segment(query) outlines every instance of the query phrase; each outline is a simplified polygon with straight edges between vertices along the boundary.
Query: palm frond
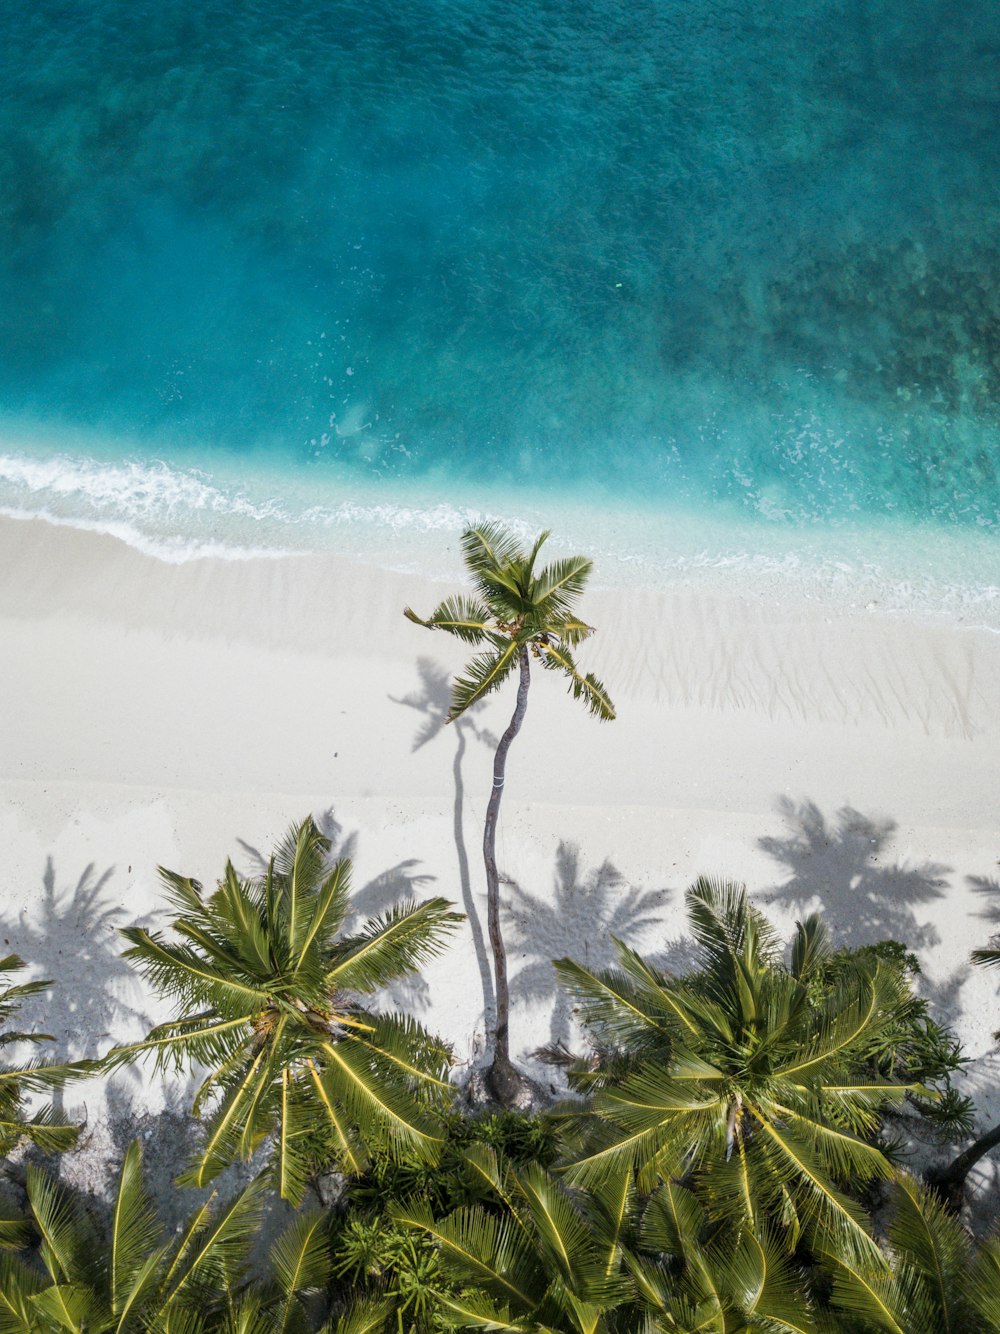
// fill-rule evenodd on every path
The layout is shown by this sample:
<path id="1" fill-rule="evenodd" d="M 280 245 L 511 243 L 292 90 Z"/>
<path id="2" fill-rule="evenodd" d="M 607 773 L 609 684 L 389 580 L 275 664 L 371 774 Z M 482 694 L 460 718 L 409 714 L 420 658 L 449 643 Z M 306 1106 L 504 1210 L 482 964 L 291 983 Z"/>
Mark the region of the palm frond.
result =
<path id="1" fill-rule="evenodd" d="M 750 901 L 745 886 L 736 882 L 701 876 L 685 894 L 685 902 L 692 933 L 703 955 L 706 968 L 710 969 L 739 956 L 765 963 L 774 958 L 779 944 L 777 933 Z"/>
<path id="2" fill-rule="evenodd" d="M 806 1298 L 803 1278 L 766 1227 L 758 1232 L 747 1229 L 743 1231 L 735 1248 L 713 1247 L 713 1260 L 728 1298 L 750 1325 L 793 1334 L 811 1334 L 815 1327 L 814 1314 Z"/>
<path id="3" fill-rule="evenodd" d="M 476 1283 L 497 1300 L 512 1305 L 517 1314 L 527 1314 L 537 1306 L 544 1292 L 545 1284 L 539 1282 L 536 1258 L 530 1241 L 510 1216 L 496 1217 L 480 1207 L 459 1209 L 444 1220 L 436 1221 L 425 1205 L 412 1201 L 406 1205 L 393 1206 L 390 1211 L 392 1218 L 402 1226 L 420 1231 L 437 1245 L 445 1269 L 459 1278 Z"/>
<path id="4" fill-rule="evenodd" d="M 942 1201 L 934 1192 L 901 1174 L 896 1182 L 889 1235 L 897 1260 L 897 1266 L 903 1279 L 917 1280 L 934 1306 L 936 1326 L 945 1334 L 965 1328 L 970 1314 L 965 1306 L 967 1275 L 972 1249 L 969 1237 L 959 1220 L 949 1212 Z"/>
<path id="5" fill-rule="evenodd" d="M 270 1252 L 271 1267 L 282 1296 L 271 1316 L 271 1334 L 285 1334 L 293 1326 L 302 1309 L 302 1299 L 322 1289 L 328 1281 L 330 1271 L 329 1214 L 317 1208 L 295 1218 L 273 1245 Z"/>
<path id="6" fill-rule="evenodd" d="M 858 1205 L 837 1189 L 806 1138 L 787 1127 L 780 1127 L 758 1108 L 750 1107 L 756 1118 L 756 1129 L 764 1147 L 763 1152 L 774 1164 L 773 1175 L 779 1179 L 783 1177 L 798 1183 L 804 1210 L 821 1237 L 828 1237 L 835 1246 L 845 1254 L 865 1260 L 878 1259 L 880 1252 L 868 1229 L 866 1216 Z"/>
<path id="7" fill-rule="evenodd" d="M 326 973 L 326 984 L 361 994 L 370 993 L 396 979 L 405 976 L 442 952 L 449 936 L 465 919 L 463 914 L 455 913 L 453 904 L 440 896 L 417 904 L 406 902 L 396 905 L 381 917 L 370 919 L 359 936 L 343 941 L 338 949 L 339 959 Z"/>
<path id="8" fill-rule="evenodd" d="M 622 970 L 608 970 L 594 972 L 568 957 L 554 961 L 554 967 L 564 990 L 577 1006 L 581 1023 L 599 1033 L 602 1042 L 623 1046 L 633 1044 L 665 1054 L 669 1051 L 671 1032 L 662 1015 L 659 992 L 644 985 L 637 987 L 633 979 Z"/>
<path id="9" fill-rule="evenodd" d="M 520 653 L 520 646 L 516 639 L 502 639 L 494 650 L 477 656 L 466 665 L 465 675 L 456 678 L 453 684 L 448 720 L 453 721 L 480 699 L 494 690 L 498 689 L 517 667 Z"/>
<path id="10" fill-rule="evenodd" d="M 137 1042 L 112 1048 L 100 1063 L 107 1069 L 113 1069 L 145 1055 L 153 1055 L 158 1069 L 171 1065 L 180 1066 L 183 1062 L 208 1066 L 218 1066 L 233 1059 L 239 1059 L 252 1030 L 250 1015 L 245 1014 L 233 1019 L 213 1021 L 205 1017 L 171 1021 L 151 1030 L 147 1037 Z"/>
<path id="11" fill-rule="evenodd" d="M 284 919 L 282 935 L 287 941 L 288 956 L 287 964 L 294 968 L 307 952 L 306 938 L 314 938 L 318 926 L 312 909 L 316 902 L 318 885 L 325 882 L 328 895 L 336 892 L 337 879 L 325 878 L 327 858 L 330 850 L 330 841 L 319 830 L 310 817 L 292 826 L 274 851 L 273 872 L 278 878 L 282 888 L 280 917 Z"/>
<path id="12" fill-rule="evenodd" d="M 605 687 L 592 673 L 582 675 L 567 647 L 557 641 L 547 638 L 538 645 L 543 666 L 548 669 L 561 671 L 569 680 L 569 692 L 574 699 L 580 699 L 591 715 L 603 720 L 614 720 L 616 716 L 615 707 Z"/>
<path id="13" fill-rule="evenodd" d="M 556 561 L 543 569 L 535 582 L 533 602 L 549 616 L 569 615 L 577 598 L 582 595 L 594 564 L 588 557 L 574 556 Z"/>
<path id="14" fill-rule="evenodd" d="M 833 1276 L 832 1304 L 835 1308 L 857 1318 L 866 1326 L 886 1331 L 890 1334 L 917 1334 L 907 1322 L 907 1315 L 898 1309 L 898 1296 L 888 1264 L 881 1257 L 865 1259 L 850 1257 L 834 1250 L 823 1253 L 823 1260 Z"/>
<path id="15" fill-rule="evenodd" d="M 456 595 L 443 600 L 426 620 L 420 617 L 408 607 L 404 609 L 404 615 L 413 622 L 427 628 L 444 630 L 471 644 L 481 643 L 495 626 L 495 621 L 490 611 L 480 599 L 460 595 Z"/>
<path id="16" fill-rule="evenodd" d="M 796 923 L 796 930 L 792 945 L 791 966 L 791 975 L 800 981 L 805 981 L 819 965 L 829 958 L 831 949 L 828 929 L 819 914 L 813 912 L 804 921 Z"/>
<path id="17" fill-rule="evenodd" d="M 346 1109 L 352 1122 L 360 1127 L 363 1137 L 369 1133 L 384 1136 L 395 1152 L 410 1152 L 422 1161 L 433 1162 L 439 1155 L 442 1142 L 438 1123 L 416 1100 L 403 1085 L 384 1077 L 374 1068 L 364 1047 L 347 1037 L 338 1042 L 326 1042 L 320 1045 L 326 1064 L 321 1079 L 329 1095 Z"/>
<path id="18" fill-rule="evenodd" d="M 984 1334 L 1000 1334 L 1000 1239 L 990 1238 L 980 1243 L 969 1273 L 968 1298 L 976 1316 L 982 1323 Z"/>
<path id="19" fill-rule="evenodd" d="M 806 1082 L 835 1060 L 843 1061 L 863 1047 L 883 1018 L 900 1000 L 899 990 L 902 984 L 897 974 L 879 965 L 871 972 L 861 972 L 830 998 L 814 1026 L 814 1034 L 796 1054 L 782 1064 L 777 1072 L 781 1077 Z"/>
<path id="20" fill-rule="evenodd" d="M 132 945 L 123 954 L 158 992 L 173 997 L 186 1006 L 201 1006 L 207 1003 L 227 1018 L 236 1018 L 247 1013 L 248 1007 L 260 1007 L 267 1004 L 268 994 L 261 987 L 233 976 L 226 971 L 209 965 L 194 948 L 166 943 L 160 935 L 138 927 L 122 928 L 121 933 Z"/>
<path id="21" fill-rule="evenodd" d="M 597 1245 L 591 1227 L 570 1198 L 565 1188 L 540 1166 L 533 1165 L 515 1175 L 519 1191 L 526 1204 L 533 1226 L 536 1247 L 546 1263 L 546 1268 L 559 1274 L 563 1285 L 577 1300 L 600 1305 L 615 1304 L 624 1298 L 626 1290 L 616 1269 L 609 1270 Z"/>
<path id="22" fill-rule="evenodd" d="M 206 1137 L 191 1167 L 178 1177 L 179 1184 L 204 1187 L 231 1163 L 241 1158 L 248 1158 L 255 1144 L 247 1140 L 257 1131 L 256 1139 L 262 1140 L 266 1132 L 251 1114 L 251 1109 L 259 1104 L 268 1087 L 272 1073 L 266 1048 L 261 1048 L 252 1058 L 248 1055 L 237 1076 L 226 1083 L 221 1103 L 210 1120 Z"/>
<path id="23" fill-rule="evenodd" d="M 111 1220 L 108 1263 L 108 1279 L 112 1311 L 120 1316 L 142 1299 L 144 1291 L 151 1282 L 159 1259 L 161 1228 L 142 1180 L 142 1157 L 138 1141 L 133 1141 L 127 1150 L 121 1169 Z"/>
<path id="24" fill-rule="evenodd" d="M 213 1215 L 210 1202 L 193 1213 L 185 1225 L 176 1244 L 162 1287 L 162 1303 L 165 1311 L 171 1303 L 179 1303 L 211 1284 L 226 1286 L 245 1270 L 251 1243 L 261 1224 L 266 1183 L 258 1176 Z"/>
<path id="25" fill-rule="evenodd" d="M 89 1273 L 95 1258 L 94 1238 L 87 1221 L 77 1209 L 71 1195 L 43 1171 L 31 1164 L 27 1170 L 27 1196 L 41 1241 L 39 1255 L 54 1283 L 72 1282 Z"/>
<path id="26" fill-rule="evenodd" d="M 45 1281 L 40 1273 L 17 1256 L 0 1251 L 0 1331 L 4 1334 L 34 1334 L 38 1324 L 34 1321 L 32 1299 L 44 1286 Z"/>
<path id="27" fill-rule="evenodd" d="M 98 1297 L 91 1288 L 83 1284 L 61 1283 L 46 1287 L 32 1298 L 32 1309 L 34 1314 L 41 1317 L 40 1326 L 33 1323 L 29 1328 L 33 1331 L 37 1328 L 76 1332 L 100 1327 L 100 1306 Z"/>
<path id="28" fill-rule="evenodd" d="M 462 534 L 460 543 L 466 568 L 474 575 L 490 572 L 508 565 L 524 561 L 525 557 L 518 538 L 501 523 L 493 521 L 471 527 Z"/>

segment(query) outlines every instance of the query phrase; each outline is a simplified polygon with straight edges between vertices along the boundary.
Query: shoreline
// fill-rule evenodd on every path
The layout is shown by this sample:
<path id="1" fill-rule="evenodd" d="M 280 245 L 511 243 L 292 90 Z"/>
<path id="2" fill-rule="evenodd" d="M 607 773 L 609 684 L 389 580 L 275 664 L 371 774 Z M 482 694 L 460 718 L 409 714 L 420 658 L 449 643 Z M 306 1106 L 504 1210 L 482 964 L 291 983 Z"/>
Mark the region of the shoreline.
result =
<path id="1" fill-rule="evenodd" d="M 283 472 L 274 465 L 237 471 L 233 459 L 210 472 L 138 453 L 113 461 L 78 454 L 32 457 L 0 434 L 0 520 L 35 521 L 113 537 L 166 564 L 267 559 L 336 558 L 404 574 L 453 581 L 460 573 L 456 535 L 470 523 L 495 518 L 530 541 L 544 527 L 552 528 L 552 555 L 586 551 L 594 560 L 593 588 L 638 593 L 668 588 L 698 596 L 766 600 L 781 607 L 814 606 L 835 615 L 850 609 L 1000 632 L 1000 580 L 996 575 L 999 540 L 995 528 L 905 519 L 887 512 L 793 519 L 766 495 L 719 502 L 696 496 L 612 496 L 573 490 L 548 496 L 494 484 L 484 488 L 434 477 L 407 481 L 363 479 L 345 471 Z"/>
<path id="2" fill-rule="evenodd" d="M 294 821 L 313 811 L 355 861 L 354 885 L 365 913 L 384 909 L 401 894 L 441 894 L 485 922 L 479 843 L 490 778 L 490 737 L 504 728 L 512 701 L 496 696 L 459 727 L 441 728 L 449 675 L 464 662 L 464 645 L 406 623 L 402 605 L 428 610 L 448 587 L 333 556 L 164 564 L 112 538 L 67 527 L 0 519 L 0 660 L 4 744 L 0 809 L 7 891 L 1 936 L 57 988 L 26 1017 L 57 1036 L 57 1055 L 92 1055 L 157 1017 L 120 962 L 115 928 L 158 914 L 157 864 L 213 883 L 230 855 L 247 872 Z M 916 949 L 925 972 L 922 986 L 965 1043 L 982 1123 L 1000 1120 L 992 1037 L 1000 1009 L 994 977 L 966 966 L 969 951 L 988 937 L 1000 841 L 994 795 L 1000 736 L 1000 638 L 988 632 L 890 616 L 666 591 L 596 590 L 581 606 L 598 631 L 577 658 L 606 682 L 620 710 L 617 723 L 597 724 L 547 675 L 535 679 L 523 734 L 512 751 L 497 852 L 508 885 L 513 1049 L 519 1058 L 572 1028 L 546 961 L 574 951 L 603 964 L 611 932 L 668 961 L 682 962 L 683 889 L 702 873 L 741 879 L 784 934 L 804 913 L 820 907 L 841 945 L 894 935 Z M 477 1061 L 486 1027 L 483 972 L 468 925 L 448 952 L 394 998 L 454 1043 L 460 1063 Z M 147 1102 L 165 1096 L 150 1085 L 135 1093 Z"/>

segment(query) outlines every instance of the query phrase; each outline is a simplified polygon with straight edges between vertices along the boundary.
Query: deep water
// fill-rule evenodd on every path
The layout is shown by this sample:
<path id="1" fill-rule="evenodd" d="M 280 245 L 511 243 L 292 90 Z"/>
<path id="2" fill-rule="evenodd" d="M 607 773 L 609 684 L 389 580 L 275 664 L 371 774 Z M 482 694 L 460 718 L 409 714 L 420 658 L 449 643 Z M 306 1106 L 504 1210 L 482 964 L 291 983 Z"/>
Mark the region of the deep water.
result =
<path id="1" fill-rule="evenodd" d="M 608 502 L 801 531 L 886 522 L 990 533 L 1000 525 L 1000 7 L 992 0 L 810 0 L 562 0 L 87 0 L 5 0 L 0 26 L 0 506 L 130 517 L 122 466 L 147 479 L 140 509 L 157 510 L 148 480 L 153 459 L 230 497 L 245 487 L 243 518 L 299 519 L 363 497 L 369 507 L 410 494 L 485 504 L 502 492 L 543 513 L 548 499 L 587 508 Z M 161 527 L 182 522 L 182 501 L 159 508 Z M 225 501 L 200 509 L 224 525 Z"/>

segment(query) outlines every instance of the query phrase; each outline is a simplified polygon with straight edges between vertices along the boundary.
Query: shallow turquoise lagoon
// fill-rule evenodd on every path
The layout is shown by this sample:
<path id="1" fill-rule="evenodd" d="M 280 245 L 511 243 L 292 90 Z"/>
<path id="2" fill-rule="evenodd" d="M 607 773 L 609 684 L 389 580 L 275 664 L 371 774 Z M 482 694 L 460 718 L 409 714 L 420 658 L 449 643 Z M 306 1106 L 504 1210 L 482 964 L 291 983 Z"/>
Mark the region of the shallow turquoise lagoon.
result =
<path id="1" fill-rule="evenodd" d="M 399 557 L 401 534 L 432 544 L 471 513 L 496 513 L 529 525 L 546 520 L 596 550 L 611 578 L 631 569 L 662 581 L 705 568 L 812 577 L 866 596 L 881 583 L 894 599 L 985 608 L 1000 596 L 1000 6 L 992 0 L 811 0 L 572 0 L 227 0 L 6 0 L 0 37 L 0 508 L 111 528 L 176 557 L 196 550 L 330 547 Z"/>

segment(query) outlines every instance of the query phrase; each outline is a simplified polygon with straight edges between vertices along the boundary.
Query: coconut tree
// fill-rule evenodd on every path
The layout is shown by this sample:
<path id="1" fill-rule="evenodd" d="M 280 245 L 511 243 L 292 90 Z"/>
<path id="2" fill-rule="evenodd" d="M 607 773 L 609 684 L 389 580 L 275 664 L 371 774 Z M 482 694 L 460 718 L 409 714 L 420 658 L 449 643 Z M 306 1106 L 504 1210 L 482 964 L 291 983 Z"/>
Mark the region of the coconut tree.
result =
<path id="1" fill-rule="evenodd" d="M 86 1331 L 90 1334 L 282 1334 L 300 1334 L 316 1325 L 308 1316 L 308 1303 L 327 1290 L 330 1281 L 329 1214 L 317 1209 L 296 1216 L 270 1248 L 266 1262 L 251 1263 L 251 1253 L 263 1219 L 264 1183 L 259 1178 L 222 1205 L 211 1195 L 174 1231 L 159 1219 L 143 1179 L 140 1147 L 135 1141 L 125 1153 L 105 1234 L 67 1190 L 33 1167 L 28 1174 L 28 1210 L 19 1244 L 22 1254 L 0 1253 L 0 1330 L 5 1334 L 47 1334 L 59 1331 Z M 376 1314 L 372 1306 L 346 1312 L 338 1332 L 381 1328 L 361 1318 Z"/>
<path id="2" fill-rule="evenodd" d="M 861 1209 L 841 1189 L 845 1182 L 860 1184 L 893 1175 L 889 1162 L 873 1142 L 883 1108 L 922 1088 L 871 1073 L 868 1057 L 879 1044 L 885 1022 L 905 999 L 900 973 L 877 964 L 846 972 L 834 992 L 813 996 L 808 982 L 829 947 L 816 917 L 797 927 L 789 968 L 783 963 L 776 934 L 750 903 L 742 886 L 702 879 L 686 894 L 687 909 L 699 956 L 698 970 L 682 980 L 667 976 L 619 942 L 617 968 L 596 974 L 567 959 L 556 964 L 561 980 L 577 1003 L 581 1019 L 605 1054 L 596 1071 L 584 1067 L 573 1074 L 578 1087 L 596 1089 L 592 1110 L 582 1121 L 590 1136 L 569 1173 L 585 1185 L 635 1171 L 643 1188 L 652 1189 L 660 1179 L 690 1182 L 714 1218 L 737 1219 L 760 1235 L 764 1227 L 781 1227 L 791 1247 L 804 1228 L 815 1245 L 823 1238 L 852 1254 L 877 1253 Z"/>
<path id="3" fill-rule="evenodd" d="M 630 1334 L 634 1330 L 723 1334 L 740 1329 L 766 1329 L 774 1333 L 812 1329 L 801 1280 L 770 1239 L 721 1237 L 708 1223 L 703 1209 L 688 1190 L 664 1183 L 649 1201 L 639 1200 L 632 1182 L 620 1176 L 591 1191 L 576 1188 L 536 1165 L 514 1171 L 483 1145 L 474 1147 L 467 1160 L 489 1186 L 492 1199 L 436 1220 L 424 1205 L 411 1202 L 392 1210 L 397 1221 L 435 1241 L 442 1266 L 460 1286 L 454 1293 L 438 1293 L 439 1306 L 455 1327 L 560 1334 Z"/>
<path id="4" fill-rule="evenodd" d="M 508 752 L 523 723 L 527 706 L 532 661 L 564 677 L 572 694 L 598 719 L 613 720 L 616 711 L 605 688 L 593 674 L 581 674 L 571 652 L 594 631 L 580 619 L 575 609 L 591 571 L 593 562 L 581 555 L 560 559 L 536 571 L 537 558 L 550 533 L 542 532 L 529 550 L 524 548 L 516 536 L 497 523 L 467 529 L 461 539 L 463 558 L 476 590 L 474 596 L 458 595 L 445 599 L 425 620 L 408 607 L 403 613 L 417 624 L 456 635 L 463 642 L 483 648 L 454 682 L 447 721 L 453 721 L 517 673 L 518 687 L 513 715 L 495 750 L 492 786 L 485 818 L 483 849 L 487 888 L 487 918 L 495 973 L 496 1026 L 489 1084 L 493 1093 L 506 1106 L 522 1100 L 525 1085 L 509 1058 L 509 993 L 505 947 L 500 924 L 500 896 L 495 844 Z"/>
<path id="5" fill-rule="evenodd" d="M 35 1255 L 0 1254 L 0 1329 L 11 1334 L 34 1334 L 50 1330 L 136 1331 L 177 1329 L 199 1334 L 230 1307 L 246 1275 L 249 1248 L 262 1217 L 262 1182 L 254 1182 L 219 1210 L 212 1198 L 194 1211 L 169 1241 L 142 1182 L 141 1154 L 135 1142 L 126 1153 L 114 1200 L 109 1235 L 104 1242 L 91 1218 L 68 1191 L 35 1166 L 28 1169 L 26 1231 L 38 1240 Z"/>
<path id="6" fill-rule="evenodd" d="M 67 1080 L 87 1073 L 93 1066 L 87 1062 L 54 1064 L 35 1059 L 10 1065 L 0 1061 L 0 1157 L 6 1157 L 18 1143 L 27 1140 L 46 1152 L 58 1152 L 71 1147 L 77 1138 L 79 1127 L 60 1122 L 47 1104 L 30 1115 L 25 1108 L 25 1095 L 47 1092 L 62 1086 Z M 52 984 L 44 979 L 1 987 L 0 992 L 0 1024 L 6 1025 L 17 1013 L 24 1000 L 48 989 Z M 38 1044 L 53 1040 L 49 1034 L 6 1030 L 0 1032 L 0 1049 L 21 1043 Z M 0 960 L 0 979 L 4 980 L 27 967 L 18 955 L 10 954 Z"/>
<path id="7" fill-rule="evenodd" d="M 490 1148 L 478 1144 L 468 1151 L 469 1161 L 489 1185 L 495 1207 L 479 1205 L 458 1209 L 439 1222 L 418 1200 L 391 1210 L 397 1223 L 421 1232 L 438 1246 L 442 1265 L 463 1287 L 452 1295 L 440 1293 L 437 1301 L 455 1328 L 484 1328 L 500 1330 L 545 1330 L 569 1334 L 606 1334 L 616 1311 L 632 1297 L 632 1287 L 623 1269 L 619 1240 L 593 1207 L 589 1212 L 582 1192 L 573 1191 L 538 1165 L 517 1171 L 505 1167 Z M 618 1211 L 619 1228 L 624 1222 L 624 1210 Z"/>
<path id="8" fill-rule="evenodd" d="M 966 1230 L 934 1192 L 902 1175 L 893 1188 L 893 1212 L 888 1231 L 889 1251 L 884 1258 L 859 1264 L 840 1254 L 823 1257 L 834 1278 L 832 1305 L 852 1317 L 851 1329 L 888 1331 L 892 1334 L 955 1334 L 974 1329 L 979 1334 L 1000 1334 L 1000 1241 L 987 1239 L 977 1248 Z"/>
<path id="9" fill-rule="evenodd" d="M 160 871 L 176 916 L 173 941 L 139 927 L 122 931 L 132 947 L 124 953 L 161 995 L 175 1002 L 175 1016 L 138 1042 L 113 1049 L 106 1059 L 111 1066 L 151 1056 L 158 1067 L 209 1067 L 194 1100 L 194 1112 L 211 1105 L 207 1136 L 183 1182 L 203 1186 L 234 1160 L 247 1160 L 270 1137 L 272 1174 L 282 1197 L 297 1204 L 311 1175 L 335 1165 L 351 1175 L 362 1170 L 368 1147 L 376 1144 L 432 1161 L 441 1146 L 435 1108 L 448 1094 L 449 1051 L 410 1017 L 367 1009 L 362 1000 L 439 952 L 460 917 L 443 898 L 398 905 L 352 934 L 343 933 L 350 910 L 349 862 L 329 863 L 330 844 L 310 818 L 290 830 L 259 877 L 240 879 L 230 861 L 216 890 L 207 896 L 198 882 L 169 871 Z"/>

